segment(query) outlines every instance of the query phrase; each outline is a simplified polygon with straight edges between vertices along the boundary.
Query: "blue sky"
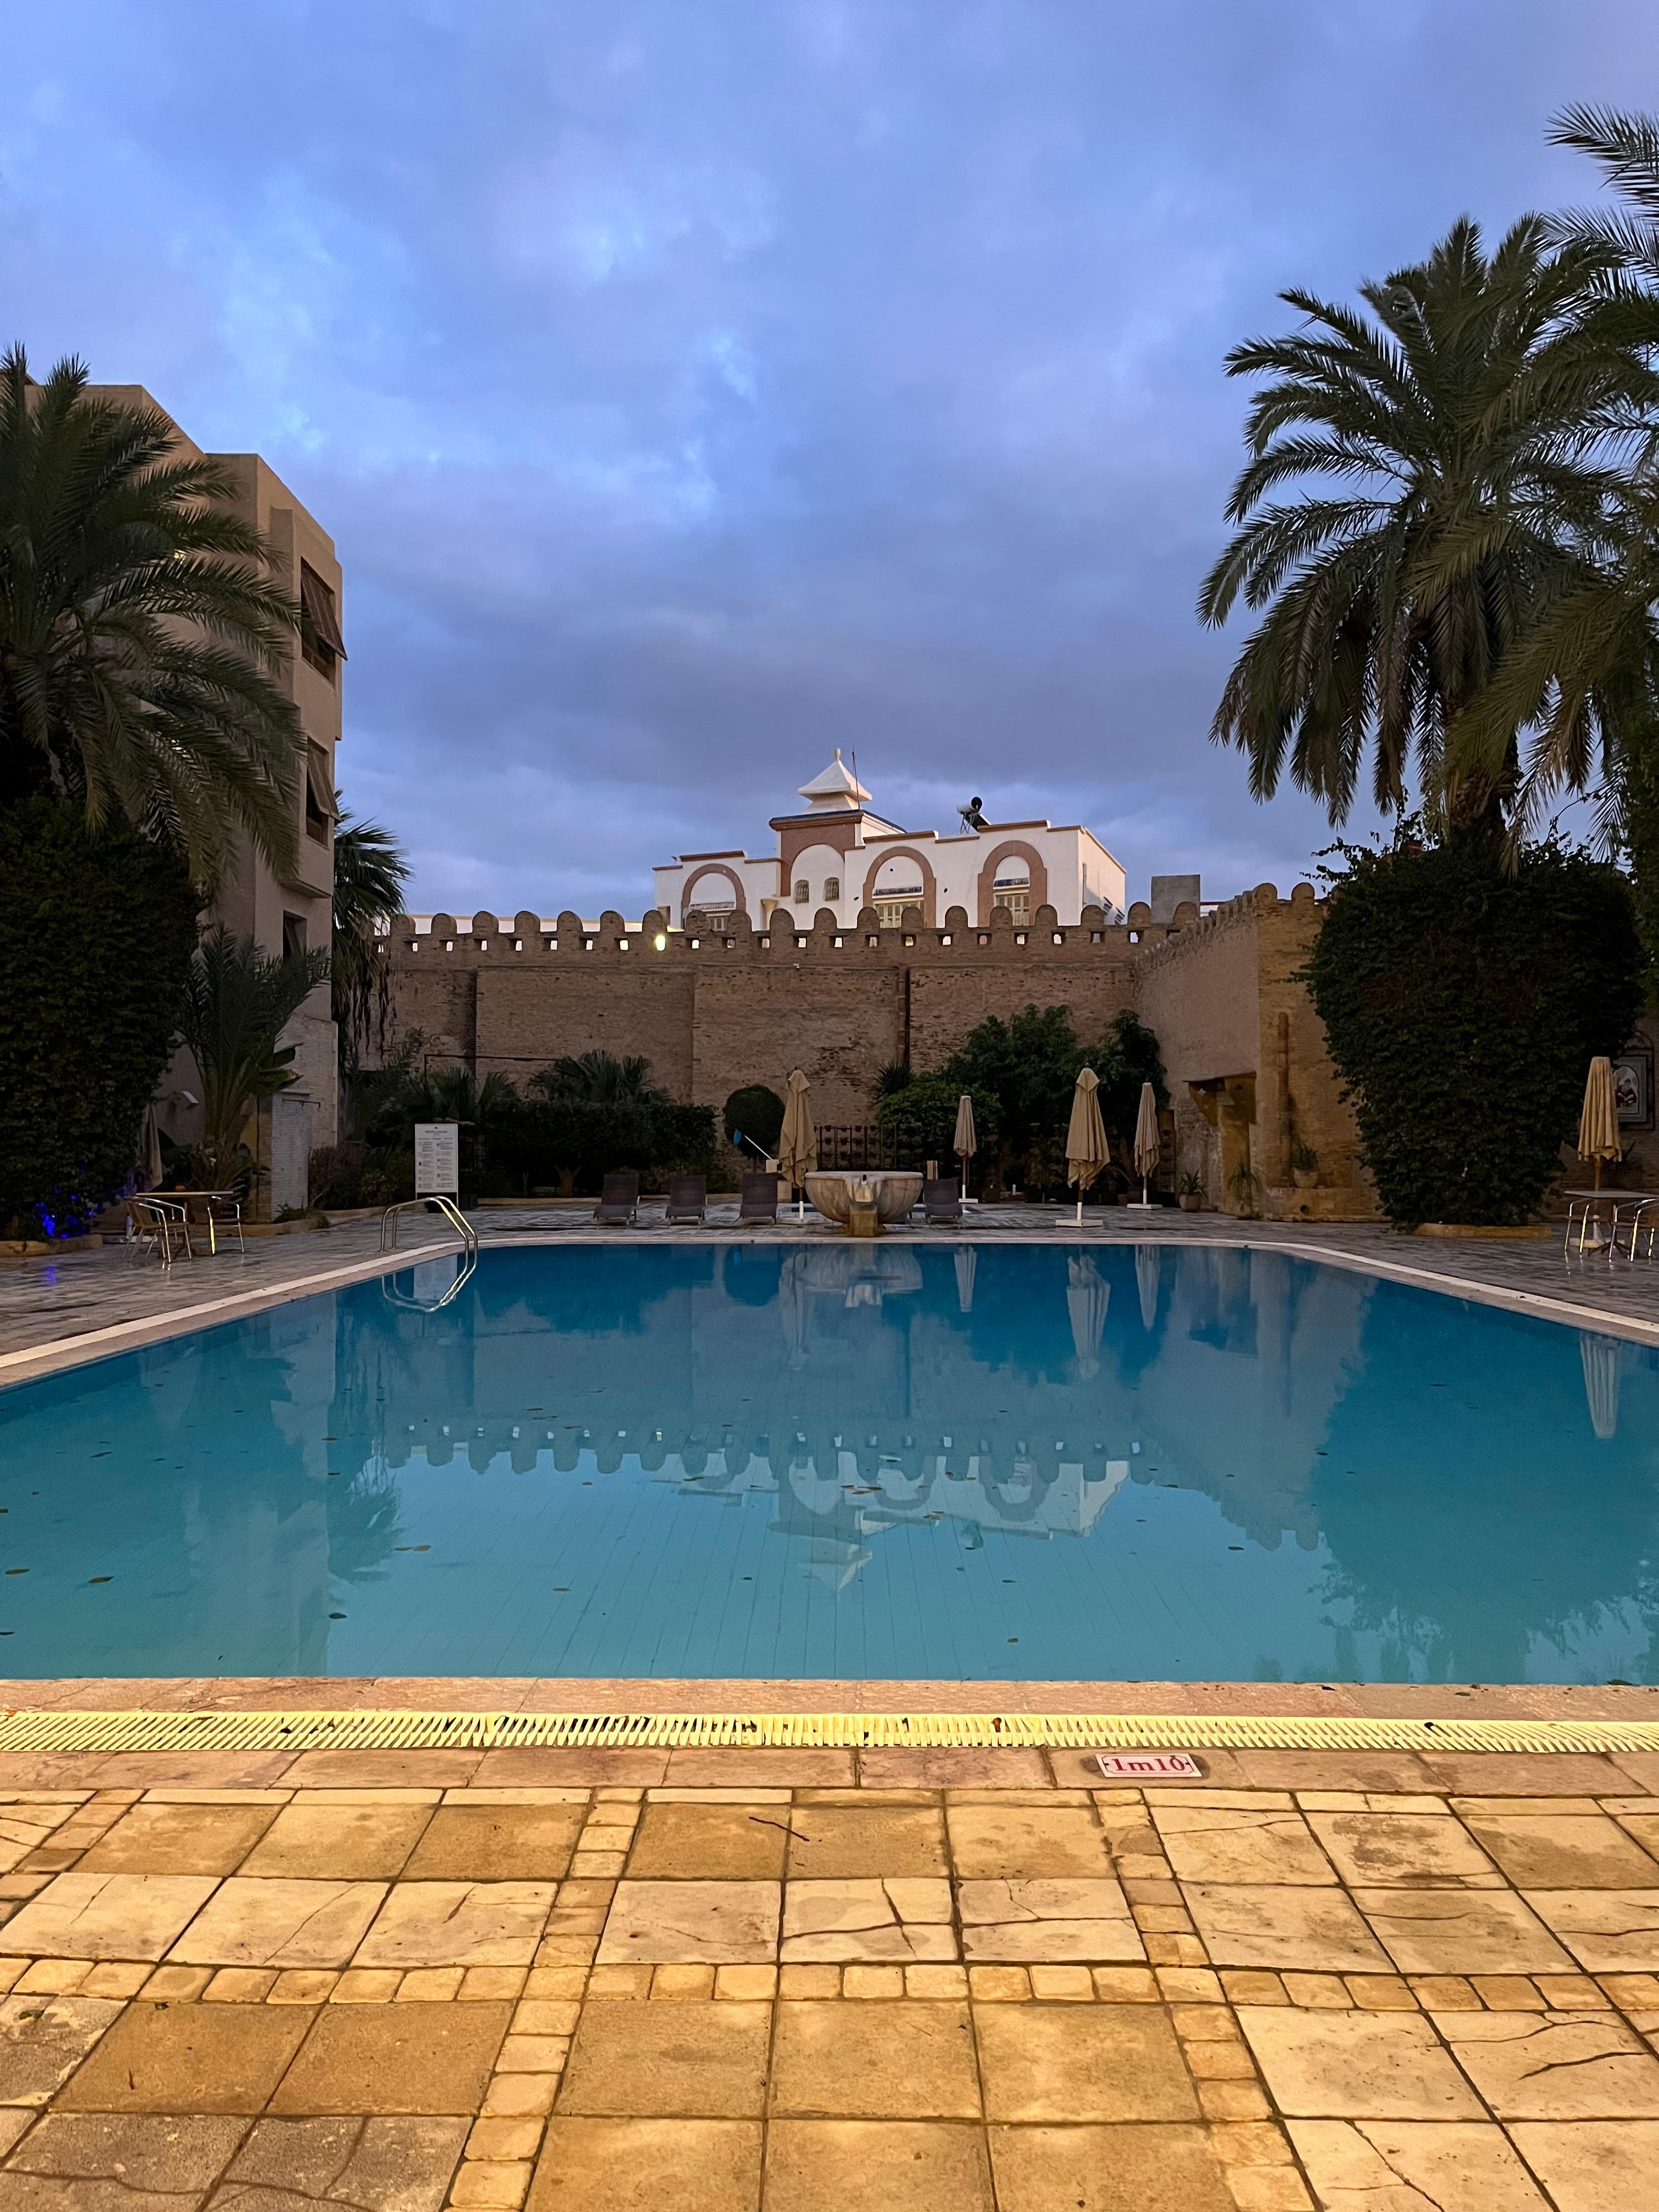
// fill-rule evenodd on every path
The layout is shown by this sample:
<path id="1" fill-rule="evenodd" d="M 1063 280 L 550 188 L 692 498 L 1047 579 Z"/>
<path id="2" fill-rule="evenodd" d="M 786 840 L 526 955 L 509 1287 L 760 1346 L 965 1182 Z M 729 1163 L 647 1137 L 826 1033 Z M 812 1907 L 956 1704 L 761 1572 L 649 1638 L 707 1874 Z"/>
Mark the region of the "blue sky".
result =
<path id="1" fill-rule="evenodd" d="M 994 818 L 1084 819 L 1120 854 L 1137 895 L 1152 871 L 1201 869 L 1210 896 L 1304 872 L 1323 819 L 1294 793 L 1260 808 L 1206 729 L 1240 629 L 1208 636 L 1191 613 L 1198 580 L 1218 546 L 1246 394 L 1219 367 L 1230 343 L 1290 319 L 1274 294 L 1292 283 L 1336 295 L 1421 252 L 1463 210 L 1498 228 L 1525 209 L 1589 196 L 1585 165 L 1543 144 L 1547 116 L 1571 99 L 1659 107 L 1659 19 L 1648 0 L 1177 0 L 1155 11 L 1112 0 L 333 0 L 63 1 L 9 19 L 0 131 L 0 336 L 23 339 L 38 367 L 74 350 L 101 380 L 143 382 L 209 447 L 262 451 L 334 534 L 347 574 L 346 800 L 404 839 L 420 907 L 641 910 L 654 860 L 769 837 L 764 823 L 840 744 L 895 819 L 945 829 L 972 792 Z"/>

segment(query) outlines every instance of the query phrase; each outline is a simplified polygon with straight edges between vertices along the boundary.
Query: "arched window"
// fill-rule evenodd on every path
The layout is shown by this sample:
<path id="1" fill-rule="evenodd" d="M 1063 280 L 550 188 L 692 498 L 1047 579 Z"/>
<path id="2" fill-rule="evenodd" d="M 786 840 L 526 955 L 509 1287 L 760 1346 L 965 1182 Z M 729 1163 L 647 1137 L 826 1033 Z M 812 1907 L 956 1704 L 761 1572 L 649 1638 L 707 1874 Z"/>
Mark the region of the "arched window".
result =
<path id="1" fill-rule="evenodd" d="M 839 902 L 842 895 L 841 879 L 836 876 L 825 878 L 823 888 L 823 899 L 825 903 L 832 905 Z"/>
<path id="2" fill-rule="evenodd" d="M 922 904 L 924 887 L 916 860 L 912 855 L 900 854 L 884 862 L 877 872 L 872 887 L 872 900 L 882 927 L 898 927 L 902 923 L 904 906 Z"/>
<path id="3" fill-rule="evenodd" d="M 999 867 L 994 885 L 992 902 L 994 907 L 1006 908 L 1015 923 L 1026 923 L 1030 917 L 1030 875 L 1028 863 L 1018 855 L 1009 855 Z"/>
<path id="4" fill-rule="evenodd" d="M 793 887 L 793 902 L 799 907 L 810 904 L 810 883 L 806 878 L 801 878 L 795 881 Z"/>

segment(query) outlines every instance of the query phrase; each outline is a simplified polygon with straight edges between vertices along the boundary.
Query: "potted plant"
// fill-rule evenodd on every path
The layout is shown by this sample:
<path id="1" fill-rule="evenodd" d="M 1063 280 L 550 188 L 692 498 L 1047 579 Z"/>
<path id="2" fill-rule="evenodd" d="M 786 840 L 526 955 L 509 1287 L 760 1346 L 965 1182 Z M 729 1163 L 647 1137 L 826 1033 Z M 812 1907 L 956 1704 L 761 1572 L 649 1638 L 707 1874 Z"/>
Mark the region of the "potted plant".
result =
<path id="1" fill-rule="evenodd" d="M 1201 1210 L 1204 1196 L 1203 1186 L 1199 1176 L 1189 1171 L 1181 1174 L 1177 1184 L 1177 1200 L 1182 1210 L 1191 1212 Z"/>
<path id="2" fill-rule="evenodd" d="M 1238 1166 L 1228 1179 L 1228 1188 L 1235 1198 L 1237 1212 L 1241 1218 L 1250 1218 L 1257 1214 L 1259 1196 L 1263 1188 L 1261 1177 L 1246 1162 Z"/>
<path id="3" fill-rule="evenodd" d="M 1316 1186 L 1319 1161 L 1317 1152 L 1299 1139 L 1291 1146 L 1289 1160 L 1295 1188 L 1304 1190 L 1313 1188 Z"/>

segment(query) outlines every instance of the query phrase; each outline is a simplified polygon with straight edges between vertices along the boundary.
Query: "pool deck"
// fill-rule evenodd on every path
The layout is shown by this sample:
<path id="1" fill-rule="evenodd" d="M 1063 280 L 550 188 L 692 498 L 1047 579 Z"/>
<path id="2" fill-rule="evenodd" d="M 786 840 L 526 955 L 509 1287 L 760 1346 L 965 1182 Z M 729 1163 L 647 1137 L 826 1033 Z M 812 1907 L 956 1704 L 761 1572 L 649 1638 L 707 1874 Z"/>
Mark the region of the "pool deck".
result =
<path id="1" fill-rule="evenodd" d="M 1652 1723 L 1659 1691 L 1609 1686 L 202 1680 L 0 1681 L 0 1705 L 55 1715 L 61 1748 L 0 1752 L 0 2212 L 299 2212 L 308 2204 L 418 2212 L 1659 2212 L 1659 1750 L 1308 1749 L 1331 1720 Z M 428 1709 L 456 1713 L 1152 1714 L 1191 1717 L 1199 1779 L 1126 1781 L 1077 1748 L 393 1748 L 400 1719 Z M 0 1351 L 8 1379 L 212 1317 L 184 1309 L 294 1296 L 306 1278 L 374 1270 L 377 1226 L 354 1222 L 162 1273 L 102 1252 L 0 1267 Z M 1297 1229 L 1160 1213 L 1149 1233 L 1271 1245 L 1439 1278 L 1447 1288 L 1659 1341 L 1659 1276 L 1565 1263 L 1556 1243 L 1440 1245 L 1356 1227 Z M 200 1749 L 183 1743 L 191 1713 L 348 1711 L 364 1722 L 363 1748 Z M 77 1714 L 139 1708 L 161 1716 L 149 1749 L 75 1748 Z M 1205 1748 L 1201 1722 L 1218 1714 L 1281 1722 L 1261 1748 Z M 985 1208 L 972 1236 L 1055 1236 L 1054 1210 Z M 483 1215 L 483 1243 L 535 1237 L 545 1216 Z M 1085 1223 L 1086 1241 L 1149 1234 L 1121 1212 Z M 592 1237 L 567 1214 L 546 1235 Z"/>

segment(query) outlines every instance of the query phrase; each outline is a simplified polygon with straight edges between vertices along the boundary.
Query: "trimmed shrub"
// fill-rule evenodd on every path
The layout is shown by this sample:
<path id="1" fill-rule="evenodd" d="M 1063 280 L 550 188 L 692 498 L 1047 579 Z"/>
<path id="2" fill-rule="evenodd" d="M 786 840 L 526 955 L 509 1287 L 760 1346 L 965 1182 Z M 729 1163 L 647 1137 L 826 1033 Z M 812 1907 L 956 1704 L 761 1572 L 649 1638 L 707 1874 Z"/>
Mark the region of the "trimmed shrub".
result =
<path id="1" fill-rule="evenodd" d="M 941 1072 L 917 1077 L 902 1088 L 883 1097 L 877 1109 L 877 1126 L 887 1152 L 899 1168 L 921 1169 L 929 1158 L 938 1161 L 942 1174 L 954 1171 L 953 1139 L 963 1086 Z M 978 1156 L 995 1157 L 1002 1117 L 995 1094 L 983 1088 L 971 1091 Z"/>
<path id="2" fill-rule="evenodd" d="M 726 1100 L 723 1113 L 723 1131 L 727 1142 L 735 1142 L 738 1130 L 769 1156 L 775 1156 L 786 1110 L 784 1100 L 765 1085 L 750 1085 L 733 1091 Z"/>
<path id="3" fill-rule="evenodd" d="M 1621 1050 L 1640 1012 L 1642 956 L 1630 885 L 1614 869 L 1547 843 L 1527 850 L 1509 875 L 1491 838 L 1472 830 L 1430 851 L 1402 840 L 1385 852 L 1343 848 L 1346 871 L 1336 876 L 1305 978 L 1355 1110 L 1364 1156 L 1389 1218 L 1406 1227 L 1430 1220 L 1509 1226 L 1527 1221 L 1560 1170 L 1560 1146 L 1575 1133 L 1589 1059 Z"/>
<path id="4" fill-rule="evenodd" d="M 76 1228 L 128 1185 L 137 1162 L 142 1116 L 169 1057 L 198 929 L 198 896 L 179 860 L 119 825 L 91 837 L 77 809 L 40 797 L 0 810 L 0 1223 L 58 1234 Z"/>

